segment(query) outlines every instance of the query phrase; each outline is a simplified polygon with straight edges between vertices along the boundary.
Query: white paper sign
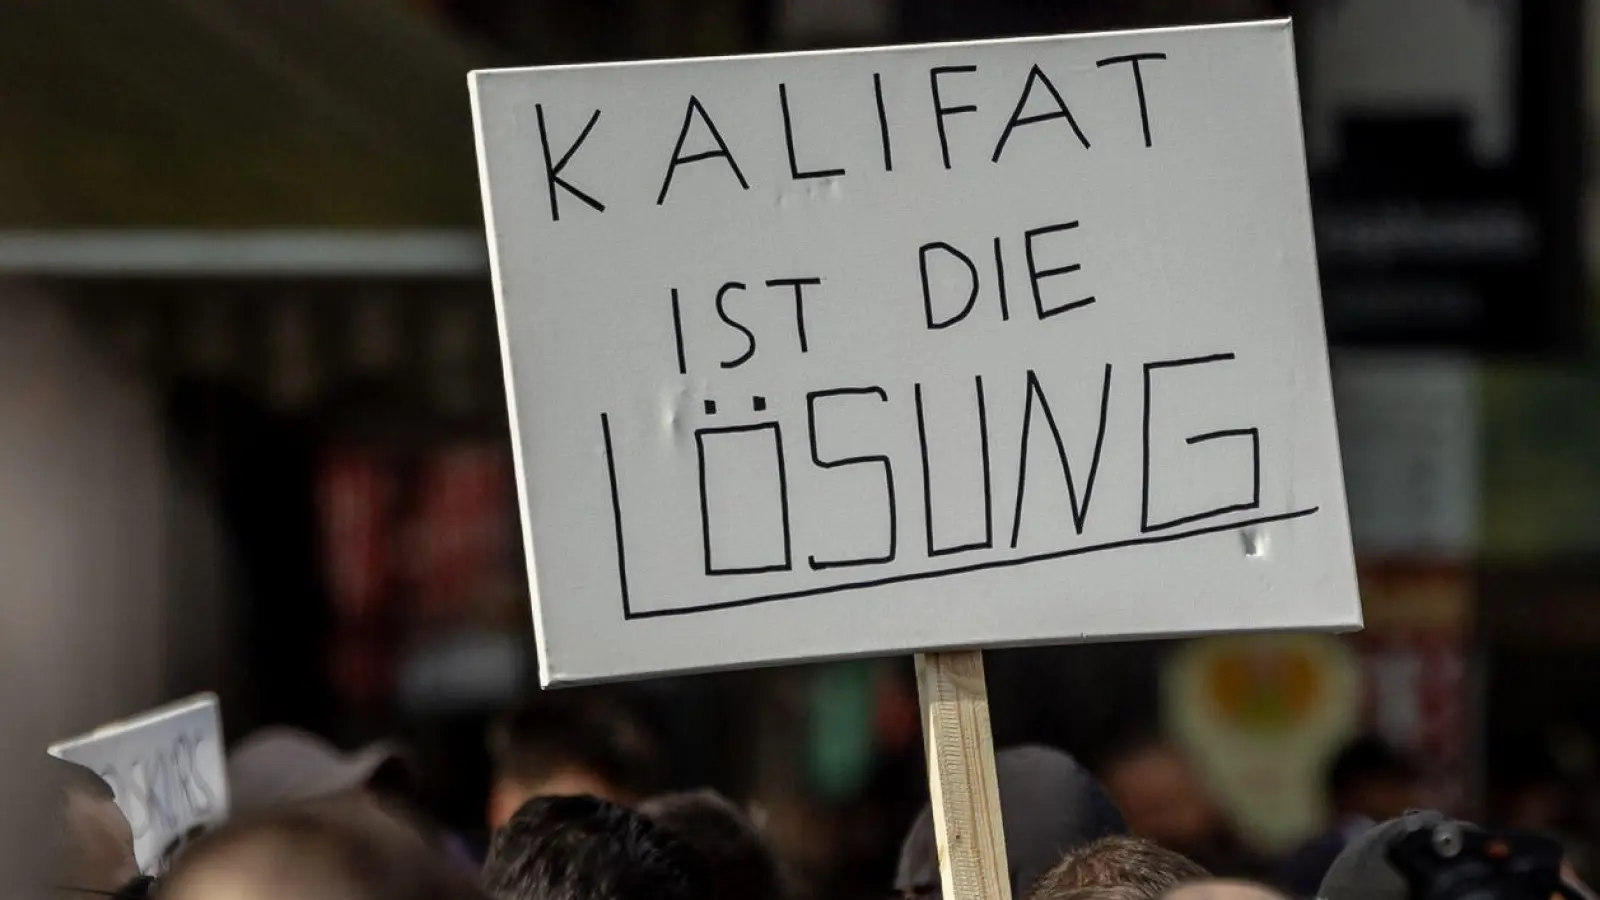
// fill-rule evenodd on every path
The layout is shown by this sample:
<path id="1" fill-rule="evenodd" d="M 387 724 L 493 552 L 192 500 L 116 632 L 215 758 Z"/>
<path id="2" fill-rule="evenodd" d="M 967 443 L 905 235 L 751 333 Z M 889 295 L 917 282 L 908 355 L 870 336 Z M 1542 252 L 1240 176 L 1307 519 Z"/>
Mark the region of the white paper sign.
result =
<path id="1" fill-rule="evenodd" d="M 544 683 L 555 684 L 832 657 L 1218 631 L 1358 628 L 1360 620 L 1331 402 L 1289 24 L 1271 23 L 861 51 L 474 73 L 473 98 Z"/>
<path id="2" fill-rule="evenodd" d="M 204 693 L 128 720 L 106 725 L 86 735 L 50 746 L 50 755 L 94 769 L 114 788 L 117 803 L 132 826 L 138 863 L 145 873 L 154 873 L 162 869 L 164 855 L 194 827 L 225 818 L 230 805 L 217 697 Z"/>

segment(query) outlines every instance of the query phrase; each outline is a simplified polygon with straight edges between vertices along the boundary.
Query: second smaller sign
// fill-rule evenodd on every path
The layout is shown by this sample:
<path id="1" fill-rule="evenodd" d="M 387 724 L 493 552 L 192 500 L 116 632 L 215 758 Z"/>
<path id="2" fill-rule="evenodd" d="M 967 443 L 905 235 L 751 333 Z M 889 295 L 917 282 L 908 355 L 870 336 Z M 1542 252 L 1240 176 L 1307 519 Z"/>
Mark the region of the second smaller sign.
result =
<path id="1" fill-rule="evenodd" d="M 192 828 L 224 818 L 230 805 L 217 697 L 203 694 L 100 728 L 88 734 L 50 746 L 49 754 L 93 769 L 114 788 L 117 803 L 132 827 L 140 870 L 153 874 L 162 867 L 163 860 Z"/>

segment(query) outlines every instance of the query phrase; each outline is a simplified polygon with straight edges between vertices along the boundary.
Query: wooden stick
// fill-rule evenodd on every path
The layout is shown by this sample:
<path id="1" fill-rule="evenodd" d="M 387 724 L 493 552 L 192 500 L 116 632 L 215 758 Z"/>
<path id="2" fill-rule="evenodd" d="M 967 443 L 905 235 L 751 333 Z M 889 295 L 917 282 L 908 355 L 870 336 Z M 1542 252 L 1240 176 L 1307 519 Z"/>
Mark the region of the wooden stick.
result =
<path id="1" fill-rule="evenodd" d="M 1011 892 L 1002 823 L 982 651 L 916 654 L 916 667 L 943 894 L 946 900 L 1010 900 Z"/>

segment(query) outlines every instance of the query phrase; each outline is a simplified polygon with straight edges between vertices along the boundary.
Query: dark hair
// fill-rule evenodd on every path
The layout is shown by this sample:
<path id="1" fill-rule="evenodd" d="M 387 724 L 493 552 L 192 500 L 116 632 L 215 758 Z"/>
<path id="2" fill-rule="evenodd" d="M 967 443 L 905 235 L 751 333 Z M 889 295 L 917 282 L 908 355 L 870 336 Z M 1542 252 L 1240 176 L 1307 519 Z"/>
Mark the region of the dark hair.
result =
<path id="1" fill-rule="evenodd" d="M 685 840 L 636 811 L 593 797 L 539 797 L 525 803 L 493 837 L 483 873 L 483 886 L 494 900 L 708 900 L 711 896 L 706 863 Z"/>
<path id="2" fill-rule="evenodd" d="M 1497 793 L 1512 792 L 1560 784 L 1563 780 L 1562 767 L 1546 741 L 1521 735 L 1497 739 L 1488 748 L 1489 765 L 1487 771 L 1490 789 Z"/>
<path id="3" fill-rule="evenodd" d="M 115 797 L 114 790 L 107 781 L 88 767 L 50 756 L 52 777 L 58 792 L 62 799 L 75 794 L 94 800 L 113 801 Z"/>
<path id="4" fill-rule="evenodd" d="M 1150 900 L 1149 895 L 1143 888 L 1128 884 L 1110 884 L 1108 885 L 1082 885 L 1066 888 L 1048 895 L 1049 900 Z M 1043 884 L 1042 880 L 1030 895 L 1029 900 L 1046 896 L 1042 894 Z"/>
<path id="5" fill-rule="evenodd" d="M 127 829 L 126 817 L 115 804 L 115 792 L 108 782 L 91 769 L 76 763 L 50 757 L 45 776 L 54 792 L 56 808 L 48 834 L 48 857 L 58 886 L 89 894 L 106 892 L 138 871 L 132 831 L 116 829 L 109 820 L 99 821 L 102 815 L 116 818 Z M 74 812 L 75 802 L 85 802 L 95 811 L 85 818 Z M 113 839 L 115 843 L 115 855 L 111 853 Z"/>
<path id="6" fill-rule="evenodd" d="M 118 890 L 113 896 L 113 900 L 147 900 L 153 895 L 156 884 L 156 877 L 142 874 L 136 876 Z"/>
<path id="7" fill-rule="evenodd" d="M 756 827 L 737 806 L 715 792 L 705 790 L 662 795 L 647 801 L 639 807 L 642 812 L 692 845 L 707 864 L 714 900 L 777 900 L 785 895 L 784 882 L 778 862 Z"/>
<path id="8" fill-rule="evenodd" d="M 1414 760 L 1388 742 L 1375 735 L 1362 735 L 1352 740 L 1340 750 L 1329 764 L 1325 779 L 1325 788 L 1329 797 L 1338 798 L 1366 781 L 1382 781 L 1408 783 L 1417 781 L 1421 776 L 1421 768 Z"/>
<path id="9" fill-rule="evenodd" d="M 1189 881 L 1207 879 L 1211 876 L 1205 869 L 1185 856 L 1142 838 L 1117 835 L 1100 838 L 1071 851 L 1058 864 L 1037 881 L 1030 896 L 1034 900 L 1053 900 L 1081 896 L 1080 889 L 1121 887 L 1133 888 L 1140 899 L 1154 900 L 1174 886 Z"/>
<path id="10" fill-rule="evenodd" d="M 661 779 L 655 743 L 641 721 L 621 699 L 606 693 L 568 691 L 558 695 L 544 695 L 504 715 L 490 730 L 489 748 L 496 776 L 532 782 L 548 778 L 567 766 L 578 766 L 598 776 L 628 795 L 645 796 L 655 791 Z"/>
<path id="11" fill-rule="evenodd" d="M 448 866 L 428 844 L 421 831 L 396 813 L 357 799 L 342 798 L 274 808 L 257 816 L 234 820 L 213 831 L 201 834 L 178 855 L 170 872 L 162 880 L 158 894 L 167 900 L 180 900 L 195 874 L 226 870 L 236 859 L 253 855 L 267 864 L 251 864 L 239 870 L 239 877 L 270 878 L 260 893 L 309 900 L 325 897 L 341 900 L 481 900 L 482 895 L 466 876 Z"/>

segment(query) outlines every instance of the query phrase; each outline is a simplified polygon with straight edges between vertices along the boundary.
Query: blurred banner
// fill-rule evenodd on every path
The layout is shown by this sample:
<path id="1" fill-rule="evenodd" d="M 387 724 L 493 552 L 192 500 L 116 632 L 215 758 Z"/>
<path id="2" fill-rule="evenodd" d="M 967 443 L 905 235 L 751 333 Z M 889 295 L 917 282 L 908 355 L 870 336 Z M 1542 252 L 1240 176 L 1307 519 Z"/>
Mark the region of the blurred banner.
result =
<path id="1" fill-rule="evenodd" d="M 1307 0 L 1297 8 L 1307 137 L 1328 323 L 1335 342 L 1452 344 L 1492 351 L 1579 348 L 1586 337 L 1581 258 L 1581 4 L 1575 2 L 1523 3 L 1512 0 Z"/>
<path id="2" fill-rule="evenodd" d="M 1485 437 L 1482 366 L 1464 353 L 1351 351 L 1335 354 L 1335 390 L 1366 628 L 1349 639 L 1363 669 L 1364 725 L 1424 760 L 1436 804 L 1465 813 L 1477 802 L 1475 768 L 1481 754 L 1481 731 L 1475 715 L 1473 655 L 1476 563 L 1482 548 L 1482 447 Z"/>
<path id="3" fill-rule="evenodd" d="M 1455 353 L 1335 352 L 1333 360 L 1335 399 L 1354 544 L 1360 558 L 1417 557 L 1458 560 L 1472 557 L 1479 548 L 1481 442 L 1483 438 L 1480 366 L 1471 358 Z"/>
<path id="4" fill-rule="evenodd" d="M 1433 805 L 1465 814 L 1477 801 L 1475 763 L 1479 761 L 1481 727 L 1474 709 L 1482 709 L 1473 692 L 1471 644 L 1475 595 L 1472 569 L 1460 563 L 1378 563 L 1361 567 L 1361 587 L 1367 622 L 1365 630 L 1351 639 L 1360 654 L 1365 683 L 1364 716 L 1367 725 L 1395 744 L 1408 749 L 1423 761 L 1430 778 Z"/>

